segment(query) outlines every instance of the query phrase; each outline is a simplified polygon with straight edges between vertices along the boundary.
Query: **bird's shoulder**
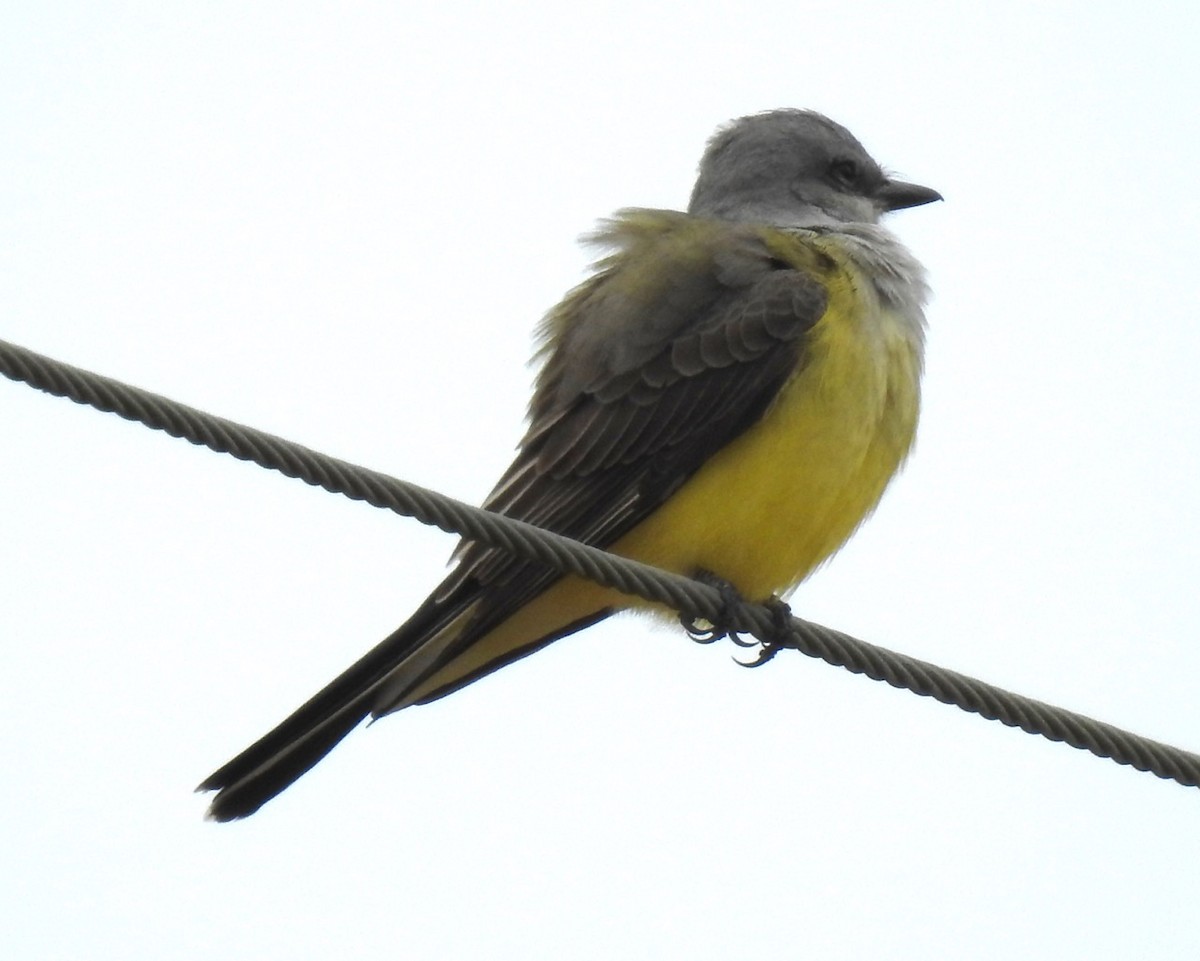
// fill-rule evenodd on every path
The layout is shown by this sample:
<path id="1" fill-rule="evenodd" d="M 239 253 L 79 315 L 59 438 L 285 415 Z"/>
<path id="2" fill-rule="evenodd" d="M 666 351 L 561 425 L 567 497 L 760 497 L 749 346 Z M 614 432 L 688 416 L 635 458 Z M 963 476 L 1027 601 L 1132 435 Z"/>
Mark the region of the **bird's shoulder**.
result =
<path id="1" fill-rule="evenodd" d="M 817 322 L 826 308 L 829 285 L 842 266 L 827 251 L 827 241 L 810 232 L 697 217 L 676 211 L 638 209 L 621 211 L 586 239 L 609 252 L 595 264 L 595 273 L 548 314 L 540 329 L 539 357 L 543 362 L 531 413 L 535 415 L 569 404 L 581 394 L 609 398 L 643 380 L 646 388 L 666 387 L 666 381 L 761 358 L 767 352 L 797 340 Z"/>

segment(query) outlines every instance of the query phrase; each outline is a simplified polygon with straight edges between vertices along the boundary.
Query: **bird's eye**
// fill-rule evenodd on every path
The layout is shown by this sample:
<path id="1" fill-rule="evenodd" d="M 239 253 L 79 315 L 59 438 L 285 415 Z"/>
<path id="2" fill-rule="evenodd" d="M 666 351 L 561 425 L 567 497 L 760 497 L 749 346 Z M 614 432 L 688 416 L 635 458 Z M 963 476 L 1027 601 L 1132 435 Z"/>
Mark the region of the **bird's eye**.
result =
<path id="1" fill-rule="evenodd" d="M 832 179 L 841 186 L 850 187 L 858 183 L 861 173 L 858 163 L 852 159 L 846 158 L 840 158 L 831 162 L 829 172 Z"/>

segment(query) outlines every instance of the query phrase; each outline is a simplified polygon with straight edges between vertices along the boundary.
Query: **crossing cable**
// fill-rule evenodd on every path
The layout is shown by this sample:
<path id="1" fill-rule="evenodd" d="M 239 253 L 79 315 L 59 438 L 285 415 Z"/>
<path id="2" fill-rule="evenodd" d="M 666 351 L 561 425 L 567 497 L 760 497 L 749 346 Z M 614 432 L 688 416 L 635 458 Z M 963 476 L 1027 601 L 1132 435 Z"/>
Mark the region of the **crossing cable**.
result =
<path id="1" fill-rule="evenodd" d="M 768 646 L 792 648 L 840 667 L 990 719 L 1192 787 L 1200 786 L 1200 756 L 1097 720 L 1005 690 L 968 676 L 865 642 L 838 631 L 791 616 L 782 630 L 778 611 L 770 607 L 731 600 L 714 587 L 605 552 L 517 520 L 477 508 L 428 489 L 320 453 L 262 431 L 220 418 L 130 385 L 61 362 L 0 340 L 0 373 L 38 389 L 107 412 L 323 488 L 545 564 L 560 572 L 577 574 L 618 591 L 654 601 L 735 632 L 750 633 Z"/>

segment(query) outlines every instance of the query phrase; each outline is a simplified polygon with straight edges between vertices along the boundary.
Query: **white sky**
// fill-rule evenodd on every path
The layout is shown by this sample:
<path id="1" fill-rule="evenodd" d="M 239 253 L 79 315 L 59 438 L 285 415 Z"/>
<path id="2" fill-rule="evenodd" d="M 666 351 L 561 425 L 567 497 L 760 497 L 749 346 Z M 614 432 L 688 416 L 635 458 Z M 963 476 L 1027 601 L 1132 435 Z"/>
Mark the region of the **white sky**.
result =
<path id="1" fill-rule="evenodd" d="M 603 4 L 5 4 L 0 16 L 1 337 L 460 497 L 477 501 L 507 462 L 522 425 L 531 329 L 587 264 L 575 238 L 618 206 L 683 206 L 705 137 L 729 117 L 781 105 L 816 107 L 849 126 L 885 165 L 944 192 L 946 203 L 901 213 L 891 222 L 933 276 L 925 413 L 916 458 L 854 543 L 793 598 L 798 614 L 1193 750 L 1200 750 L 1200 555 L 1196 155 L 1200 152 L 1200 10 L 1193 2 L 1127 3 L 640 3 Z M 0 899 L 6 956 L 23 959 L 306 958 L 991 958 L 1194 959 L 1200 949 L 1200 794 L 790 654 L 753 673 L 669 630 L 618 618 L 447 699 L 358 732 L 296 787 L 244 824 L 207 824 L 191 787 L 394 628 L 441 576 L 452 538 L 4 380 L 0 385 L 1 613 Z"/>

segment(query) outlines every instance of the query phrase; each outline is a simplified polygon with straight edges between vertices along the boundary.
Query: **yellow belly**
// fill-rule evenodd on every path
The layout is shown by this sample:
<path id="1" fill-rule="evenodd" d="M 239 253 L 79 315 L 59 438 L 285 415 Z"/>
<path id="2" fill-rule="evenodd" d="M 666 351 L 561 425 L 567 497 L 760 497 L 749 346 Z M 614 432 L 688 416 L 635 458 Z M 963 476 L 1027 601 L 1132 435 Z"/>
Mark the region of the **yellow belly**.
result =
<path id="1" fill-rule="evenodd" d="M 611 548 L 615 552 L 684 574 L 703 568 L 728 580 L 747 598 L 758 599 L 793 588 L 843 544 L 872 509 L 911 448 L 918 414 L 920 359 L 910 328 L 900 319 L 879 308 L 873 295 L 855 289 L 854 275 L 844 268 L 833 283 L 828 311 L 814 329 L 802 365 L 761 421 L 719 452 L 663 506 Z"/>

